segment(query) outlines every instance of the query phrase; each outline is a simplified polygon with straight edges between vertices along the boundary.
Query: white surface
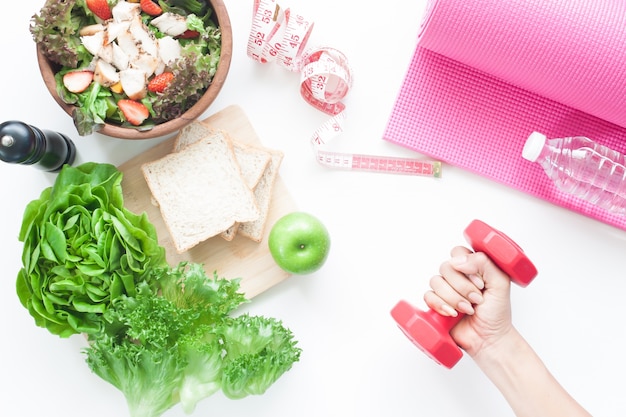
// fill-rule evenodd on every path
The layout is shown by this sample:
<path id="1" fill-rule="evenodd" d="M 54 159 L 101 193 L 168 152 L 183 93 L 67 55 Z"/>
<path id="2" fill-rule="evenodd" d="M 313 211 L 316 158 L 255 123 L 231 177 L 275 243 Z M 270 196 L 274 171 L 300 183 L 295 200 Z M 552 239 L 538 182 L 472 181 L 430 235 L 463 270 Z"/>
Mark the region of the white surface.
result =
<path id="1" fill-rule="evenodd" d="M 314 162 L 307 139 L 327 117 L 306 104 L 298 94 L 299 77 L 274 65 L 265 67 L 247 58 L 245 50 L 252 11 L 252 0 L 226 0 L 233 28 L 234 54 L 228 79 L 220 95 L 205 117 L 233 103 L 242 106 L 263 142 L 286 153 L 280 172 L 299 207 L 322 218 L 332 234 L 332 252 L 324 269 L 308 277 L 293 277 L 256 298 L 247 308 L 253 313 L 279 317 L 293 330 L 303 350 L 301 360 L 264 395 L 233 401 L 217 394 L 199 404 L 194 416 L 362 416 L 513 416 L 505 401 L 466 355 L 452 371 L 433 364 L 402 335 L 388 313 L 401 297 L 419 305 L 428 281 L 454 245 L 465 244 L 461 230 L 476 217 L 507 233 L 525 249 L 540 271 L 530 288 L 513 290 L 514 321 L 560 381 L 595 416 L 625 415 L 626 402 L 621 381 L 626 368 L 622 314 L 624 310 L 626 233 L 448 165 L 440 179 L 327 170 Z M 21 265 L 21 245 L 17 238 L 24 206 L 54 181 L 54 176 L 29 167 L 0 164 L 3 204 L 1 315 L 3 321 L 0 360 L 2 394 L 0 416 L 128 416 L 123 395 L 89 371 L 80 350 L 84 344 L 80 337 L 61 339 L 36 326 L 15 295 L 15 277 Z M 425 1 L 387 0 L 354 9 L 356 2 L 328 0 L 306 2 L 285 0 L 280 3 L 316 20 L 312 43 L 333 46 L 345 52 L 355 71 L 355 84 L 348 98 L 347 131 L 334 146 L 337 150 L 395 156 L 416 155 L 380 139 L 412 53 Z M 119 164 L 156 143 L 118 140 L 100 135 L 78 138 L 71 121 L 48 95 L 37 69 L 34 44 L 28 30 L 30 17 L 39 10 L 44 0 L 12 2 L 11 11 L 0 14 L 0 46 L 2 53 L 2 121 L 15 119 L 73 136 L 82 161 L 91 160 Z M 170 417 L 184 416 L 179 406 L 164 414 Z"/>

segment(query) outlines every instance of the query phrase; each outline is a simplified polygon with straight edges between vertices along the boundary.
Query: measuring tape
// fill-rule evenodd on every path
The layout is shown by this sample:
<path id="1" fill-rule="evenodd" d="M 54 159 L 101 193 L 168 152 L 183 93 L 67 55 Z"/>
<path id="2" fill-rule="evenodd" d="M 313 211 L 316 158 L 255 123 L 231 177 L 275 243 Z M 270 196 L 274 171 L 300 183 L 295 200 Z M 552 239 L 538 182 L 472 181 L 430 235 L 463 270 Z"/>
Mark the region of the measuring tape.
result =
<path id="1" fill-rule="evenodd" d="M 352 85 L 352 70 L 345 55 L 336 49 L 328 47 L 307 48 L 307 43 L 310 37 L 314 24 L 304 16 L 280 7 L 276 0 L 255 0 L 252 23 L 247 48 L 247 56 L 262 64 L 275 63 L 292 72 L 300 72 L 300 93 L 304 100 L 317 109 L 332 117 L 315 131 L 310 141 L 318 163 L 330 168 L 436 177 L 441 177 L 442 163 L 438 161 L 393 157 L 340 153 L 329 150 L 329 142 L 344 131 L 345 113 L 345 105 L 342 101 L 346 96 Z"/>

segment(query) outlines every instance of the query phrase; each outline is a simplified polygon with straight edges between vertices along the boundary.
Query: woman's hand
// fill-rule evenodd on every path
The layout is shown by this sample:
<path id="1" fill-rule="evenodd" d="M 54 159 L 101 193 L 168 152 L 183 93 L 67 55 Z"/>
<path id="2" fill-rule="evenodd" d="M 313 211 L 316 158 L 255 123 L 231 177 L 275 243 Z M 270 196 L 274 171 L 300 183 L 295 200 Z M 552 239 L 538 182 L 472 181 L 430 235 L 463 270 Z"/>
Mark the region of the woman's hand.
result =
<path id="1" fill-rule="evenodd" d="M 465 247 L 455 247 L 451 252 L 451 258 L 440 266 L 439 274 L 431 278 L 430 285 L 432 290 L 423 295 L 427 305 L 442 315 L 455 316 L 460 312 L 466 314 L 465 318 L 451 330 L 451 335 L 458 345 L 466 351 L 470 356 L 474 356 L 487 347 L 496 344 L 512 330 L 510 298 L 510 278 L 503 272 L 483 253 L 474 253 Z"/>
<path id="2" fill-rule="evenodd" d="M 429 307 L 443 315 L 456 316 L 460 312 L 467 314 L 450 332 L 455 342 L 468 353 L 485 374 L 502 393 L 511 406 L 517 417 L 592 417 L 589 413 L 574 400 L 552 375 L 532 348 L 513 326 L 511 319 L 510 290 L 510 278 L 502 271 L 483 253 L 474 253 L 464 247 L 456 247 L 451 252 L 452 257 L 441 265 L 438 275 L 433 277 L 430 282 L 431 290 L 424 295 L 424 300 Z"/>

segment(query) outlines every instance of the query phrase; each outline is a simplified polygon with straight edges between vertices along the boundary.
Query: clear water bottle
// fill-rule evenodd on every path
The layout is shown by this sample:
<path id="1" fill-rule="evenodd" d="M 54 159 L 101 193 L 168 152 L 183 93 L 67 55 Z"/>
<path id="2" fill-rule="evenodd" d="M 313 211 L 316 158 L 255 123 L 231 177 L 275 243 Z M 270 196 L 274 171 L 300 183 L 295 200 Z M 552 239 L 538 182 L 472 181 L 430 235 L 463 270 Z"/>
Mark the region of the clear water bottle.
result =
<path id="1" fill-rule="evenodd" d="M 626 215 L 626 158 L 621 153 L 581 136 L 562 138 L 549 139 L 541 133 L 533 132 L 526 141 L 522 154 L 525 159 L 540 164 L 549 178 L 553 180 L 555 184 L 560 190 L 585 200 L 597 206 L 619 215 Z"/>

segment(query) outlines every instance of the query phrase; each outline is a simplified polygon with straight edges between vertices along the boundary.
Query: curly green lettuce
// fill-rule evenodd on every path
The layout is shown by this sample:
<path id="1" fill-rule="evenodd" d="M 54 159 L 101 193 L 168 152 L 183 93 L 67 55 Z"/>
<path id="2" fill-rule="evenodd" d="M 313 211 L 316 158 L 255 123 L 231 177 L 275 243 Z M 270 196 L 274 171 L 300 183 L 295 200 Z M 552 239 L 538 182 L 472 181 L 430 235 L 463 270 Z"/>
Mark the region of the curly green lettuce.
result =
<path id="1" fill-rule="evenodd" d="M 260 316 L 252 316 L 246 314 L 236 317 L 230 318 L 223 324 L 223 337 L 224 360 L 221 383 L 222 390 L 226 396 L 232 399 L 239 399 L 251 395 L 261 395 L 282 375 L 289 370 L 294 362 L 298 361 L 301 351 L 297 347 L 291 331 L 284 327 L 279 319 Z"/>
<path id="2" fill-rule="evenodd" d="M 102 315 L 116 299 L 124 295 L 134 296 L 137 284 L 145 279 L 152 269 L 166 264 L 164 248 L 159 245 L 155 228 L 149 221 L 146 214 L 136 215 L 124 207 L 121 183 L 123 174 L 111 164 L 86 163 L 77 167 L 63 166 L 52 187 L 44 189 L 39 198 L 29 203 L 25 210 L 18 240 L 24 242 L 22 257 L 23 266 L 18 273 L 16 288 L 21 304 L 28 309 L 36 324 L 61 337 L 67 337 L 78 333 L 93 334 L 103 329 Z"/>
<path id="3" fill-rule="evenodd" d="M 146 282 L 139 284 L 135 296 L 123 296 L 115 300 L 104 316 L 107 322 L 106 332 L 90 335 L 90 346 L 85 349 L 86 361 L 93 372 L 119 389 L 126 398 L 131 417 L 157 417 L 179 402 L 186 413 L 191 413 L 199 402 L 222 389 L 225 395 L 233 399 L 262 394 L 299 359 L 301 351 L 296 345 L 292 332 L 276 319 L 244 314 L 233 318 L 230 314 L 241 304 L 247 301 L 239 289 L 239 280 L 207 276 L 201 264 L 183 262 L 174 267 L 155 268 Z"/>

